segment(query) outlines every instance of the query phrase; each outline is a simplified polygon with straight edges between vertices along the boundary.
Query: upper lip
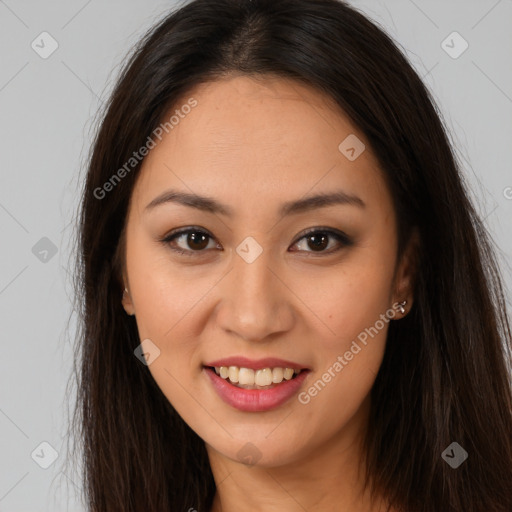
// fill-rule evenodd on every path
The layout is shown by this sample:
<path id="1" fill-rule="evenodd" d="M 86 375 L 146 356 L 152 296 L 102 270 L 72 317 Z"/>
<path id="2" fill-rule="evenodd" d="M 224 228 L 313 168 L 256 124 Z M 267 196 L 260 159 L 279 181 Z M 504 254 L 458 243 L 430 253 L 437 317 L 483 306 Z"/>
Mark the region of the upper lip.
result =
<path id="1" fill-rule="evenodd" d="M 212 361 L 205 363 L 205 366 L 212 367 L 219 367 L 223 366 L 225 367 L 234 366 L 252 369 L 254 370 L 266 368 L 274 368 L 278 367 L 285 368 L 289 368 L 299 370 L 305 370 L 309 369 L 305 365 L 295 362 L 278 358 L 270 357 L 254 360 L 241 356 L 233 356 Z"/>

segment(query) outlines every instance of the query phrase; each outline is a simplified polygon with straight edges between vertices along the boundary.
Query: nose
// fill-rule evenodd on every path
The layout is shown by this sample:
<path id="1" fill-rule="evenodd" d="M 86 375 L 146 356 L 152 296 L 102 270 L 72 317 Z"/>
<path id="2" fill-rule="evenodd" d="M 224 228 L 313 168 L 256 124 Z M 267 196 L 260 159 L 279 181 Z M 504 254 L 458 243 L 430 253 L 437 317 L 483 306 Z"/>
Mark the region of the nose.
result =
<path id="1" fill-rule="evenodd" d="M 217 321 L 223 330 L 249 341 L 262 341 L 291 329 L 294 321 L 293 306 L 293 294 L 285 284 L 282 276 L 269 266 L 269 258 L 264 250 L 257 259 L 249 264 L 235 252 L 233 260 L 233 268 L 223 281 L 220 292 L 222 296 L 217 311 Z"/>

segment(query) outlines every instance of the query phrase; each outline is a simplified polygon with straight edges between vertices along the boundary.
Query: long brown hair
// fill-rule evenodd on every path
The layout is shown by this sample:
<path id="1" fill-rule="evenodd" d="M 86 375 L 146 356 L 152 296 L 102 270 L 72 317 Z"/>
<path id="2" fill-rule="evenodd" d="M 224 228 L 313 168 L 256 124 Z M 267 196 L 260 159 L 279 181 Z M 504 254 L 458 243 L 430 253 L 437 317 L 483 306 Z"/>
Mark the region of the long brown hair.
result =
<path id="1" fill-rule="evenodd" d="M 419 232 L 418 268 L 413 309 L 402 321 L 390 323 L 384 359 L 372 390 L 371 420 L 365 446 L 368 488 L 386 497 L 395 508 L 410 512 L 510 512 L 512 508 L 512 451 L 511 332 L 492 241 L 472 205 L 438 111 L 430 93 L 392 40 L 357 10 L 338 0 L 193 0 L 167 16 L 144 36 L 127 62 L 107 104 L 92 149 L 81 205 L 76 293 L 80 300 L 76 362 L 77 400 L 73 418 L 73 434 L 81 453 L 85 499 L 91 512 L 209 511 L 216 488 L 203 441 L 186 425 L 133 352 L 140 343 L 134 318 L 126 315 L 121 305 L 122 287 L 120 276 L 123 254 L 120 242 L 129 201 L 141 163 L 134 165 L 99 199 L 98 192 L 147 140 L 169 110 L 196 85 L 233 73 L 282 76 L 303 82 L 334 99 L 368 139 L 384 173 L 392 195 L 398 219 L 400 257 L 413 228 Z M 469 458 L 455 470 L 440 455 L 454 441 L 468 452 Z"/>

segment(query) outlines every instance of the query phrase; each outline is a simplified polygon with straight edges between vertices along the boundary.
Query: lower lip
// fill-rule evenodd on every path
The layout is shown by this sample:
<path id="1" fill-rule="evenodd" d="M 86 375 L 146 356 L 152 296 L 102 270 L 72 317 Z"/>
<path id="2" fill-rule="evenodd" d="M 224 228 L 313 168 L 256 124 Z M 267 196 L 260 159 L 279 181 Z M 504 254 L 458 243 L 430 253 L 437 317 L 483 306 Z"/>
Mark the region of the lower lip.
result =
<path id="1" fill-rule="evenodd" d="M 260 412 L 270 410 L 280 406 L 290 399 L 299 390 L 308 374 L 310 370 L 303 370 L 294 378 L 276 385 L 272 388 L 268 389 L 246 389 L 235 386 L 226 380 L 216 374 L 214 370 L 204 367 L 203 369 L 207 374 L 211 380 L 212 384 L 222 400 L 231 406 L 239 410 L 249 412 Z"/>

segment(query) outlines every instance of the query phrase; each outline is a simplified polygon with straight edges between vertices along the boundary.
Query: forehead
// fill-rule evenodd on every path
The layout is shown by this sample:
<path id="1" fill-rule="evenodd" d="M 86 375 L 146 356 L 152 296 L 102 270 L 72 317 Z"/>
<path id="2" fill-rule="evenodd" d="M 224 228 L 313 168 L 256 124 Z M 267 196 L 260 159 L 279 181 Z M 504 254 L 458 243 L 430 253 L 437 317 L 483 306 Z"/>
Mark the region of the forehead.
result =
<path id="1" fill-rule="evenodd" d="M 363 135 L 332 99 L 305 85 L 287 78 L 236 76 L 199 85 L 183 97 L 164 118 L 164 122 L 175 114 L 173 126 L 161 139 L 144 160 L 134 195 L 141 209 L 156 195 L 169 188 L 218 197 L 235 209 L 250 205 L 280 203 L 314 193 L 342 189 L 347 193 L 366 197 L 365 202 L 380 202 L 382 207 L 389 207 L 390 199 L 377 161 Z M 347 146 L 352 146 L 358 152 L 365 148 L 355 160 L 347 158 Z M 192 108 L 181 109 L 191 97 L 198 103 Z"/>

